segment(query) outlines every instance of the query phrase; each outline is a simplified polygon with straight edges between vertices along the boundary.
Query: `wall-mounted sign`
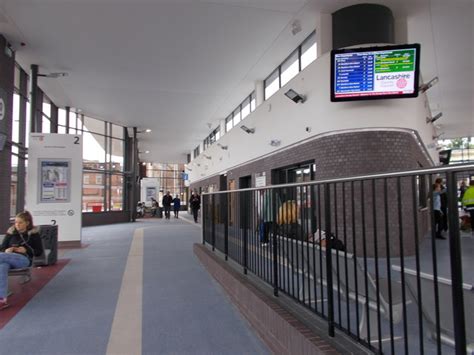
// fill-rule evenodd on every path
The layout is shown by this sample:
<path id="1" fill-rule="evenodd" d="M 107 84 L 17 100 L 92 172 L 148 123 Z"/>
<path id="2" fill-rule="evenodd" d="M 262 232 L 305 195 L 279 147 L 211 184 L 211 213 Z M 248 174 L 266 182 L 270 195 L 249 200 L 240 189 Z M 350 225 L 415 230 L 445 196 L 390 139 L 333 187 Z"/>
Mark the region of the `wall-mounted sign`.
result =
<path id="1" fill-rule="evenodd" d="M 255 176 L 255 187 L 265 187 L 266 185 L 266 173 L 264 172 L 260 172 L 262 173 L 256 173 Z"/>

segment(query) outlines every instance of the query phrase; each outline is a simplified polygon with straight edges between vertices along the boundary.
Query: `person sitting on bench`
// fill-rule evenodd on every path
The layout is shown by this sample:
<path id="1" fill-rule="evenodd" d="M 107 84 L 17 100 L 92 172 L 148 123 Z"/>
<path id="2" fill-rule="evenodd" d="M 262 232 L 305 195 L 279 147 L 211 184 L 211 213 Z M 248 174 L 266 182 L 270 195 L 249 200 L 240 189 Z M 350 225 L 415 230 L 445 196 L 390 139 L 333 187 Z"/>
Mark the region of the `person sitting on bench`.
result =
<path id="1" fill-rule="evenodd" d="M 28 210 L 20 213 L 16 216 L 14 226 L 10 227 L 7 232 L 0 249 L 0 310 L 7 308 L 9 305 L 7 301 L 8 287 L 8 273 L 9 269 L 25 268 L 32 265 L 32 260 L 34 256 L 40 256 L 43 252 L 42 247 L 42 243 L 38 228 L 34 226 L 32 217 Z"/>

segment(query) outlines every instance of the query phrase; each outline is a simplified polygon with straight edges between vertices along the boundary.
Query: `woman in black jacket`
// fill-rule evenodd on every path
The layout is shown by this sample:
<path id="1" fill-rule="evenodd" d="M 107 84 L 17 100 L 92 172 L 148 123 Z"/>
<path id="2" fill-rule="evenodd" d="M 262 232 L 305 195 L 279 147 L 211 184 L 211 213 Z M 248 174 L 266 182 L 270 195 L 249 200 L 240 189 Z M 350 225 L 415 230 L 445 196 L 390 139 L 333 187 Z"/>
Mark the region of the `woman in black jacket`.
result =
<path id="1" fill-rule="evenodd" d="M 15 225 L 9 228 L 0 248 L 0 310 L 8 307 L 7 297 L 8 289 L 8 273 L 9 269 L 22 268 L 30 266 L 34 256 L 39 256 L 43 253 L 41 239 L 38 228 L 34 226 L 32 217 L 29 212 L 25 211 L 18 214 L 15 219 Z"/>

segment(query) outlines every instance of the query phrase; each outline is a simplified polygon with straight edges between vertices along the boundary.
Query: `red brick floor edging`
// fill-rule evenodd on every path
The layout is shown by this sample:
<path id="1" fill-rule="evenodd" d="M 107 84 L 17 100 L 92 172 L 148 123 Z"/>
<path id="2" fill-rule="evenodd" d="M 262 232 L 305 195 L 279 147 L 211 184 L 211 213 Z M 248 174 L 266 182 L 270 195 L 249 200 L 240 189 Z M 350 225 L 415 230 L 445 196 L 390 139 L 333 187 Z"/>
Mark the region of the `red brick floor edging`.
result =
<path id="1" fill-rule="evenodd" d="M 208 271 L 221 285 L 231 299 L 272 352 L 276 354 L 337 354 L 337 352 L 330 344 L 284 309 L 269 296 L 259 290 L 246 279 L 244 275 L 238 273 L 223 260 L 211 252 L 208 248 L 201 244 L 194 244 L 193 250 L 195 254 Z"/>

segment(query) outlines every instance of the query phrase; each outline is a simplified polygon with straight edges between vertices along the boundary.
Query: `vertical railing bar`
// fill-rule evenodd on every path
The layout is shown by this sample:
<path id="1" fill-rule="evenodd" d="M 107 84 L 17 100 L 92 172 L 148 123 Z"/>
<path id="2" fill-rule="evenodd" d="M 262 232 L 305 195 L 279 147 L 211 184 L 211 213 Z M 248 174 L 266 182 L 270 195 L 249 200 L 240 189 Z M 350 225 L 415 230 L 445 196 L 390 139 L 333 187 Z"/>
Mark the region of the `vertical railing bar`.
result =
<path id="1" fill-rule="evenodd" d="M 278 261 L 279 252 L 277 236 L 276 229 L 276 223 L 277 219 L 276 216 L 277 212 L 277 208 L 276 189 L 272 189 L 270 192 L 272 197 L 270 202 L 272 218 L 272 222 L 271 226 L 272 230 L 272 235 L 273 257 L 273 293 L 275 297 L 278 297 L 279 284 Z"/>
<path id="2" fill-rule="evenodd" d="M 291 245 L 295 247 L 294 254 L 296 257 L 296 267 L 293 271 L 293 279 L 295 276 L 295 270 L 296 272 L 296 281 L 297 297 L 298 301 L 301 301 L 299 295 L 300 297 L 300 288 L 299 267 L 299 255 L 298 251 L 299 247 L 298 240 L 298 227 L 293 228 L 292 224 L 291 226 L 290 224 L 290 233 L 292 233 L 294 228 L 295 233 L 294 236 L 294 241 Z M 301 194 L 301 187 L 296 187 L 295 190 L 295 200 L 294 200 L 296 204 L 295 209 L 297 214 L 298 208 L 298 192 L 299 190 Z M 298 218 L 296 218 L 296 223 L 297 225 Z"/>
<path id="3" fill-rule="evenodd" d="M 414 224 L 415 244 L 415 254 L 417 286 L 417 293 L 418 297 L 419 305 L 423 305 L 422 298 L 421 284 L 420 271 L 420 263 L 419 246 L 418 215 L 418 206 L 416 190 L 417 190 L 416 181 L 416 176 L 412 176 L 411 180 L 412 182 L 412 203 Z M 423 354 L 424 353 L 423 328 L 423 324 L 422 307 L 418 307 L 418 320 L 420 348 L 420 353 Z"/>
<path id="4" fill-rule="evenodd" d="M 326 243 L 326 273 L 327 287 L 328 309 L 328 332 L 329 336 L 334 337 L 335 335 L 334 319 L 333 292 L 332 267 L 332 256 L 331 243 L 329 243 L 328 238 L 330 238 L 331 232 L 331 225 L 330 202 L 330 188 L 329 184 L 324 184 L 325 202 L 325 221 Z"/>
<path id="5" fill-rule="evenodd" d="M 285 256 L 285 248 L 284 231 L 282 226 L 277 223 L 278 229 L 277 229 L 279 236 L 279 242 L 278 247 L 279 245 L 278 255 L 280 259 L 279 268 L 279 286 L 282 291 L 287 293 L 286 290 L 286 271 L 287 267 L 285 266 L 288 262 Z M 278 203 L 279 207 L 277 211 L 277 217 L 279 214 L 280 208 L 283 212 L 282 202 L 280 206 L 281 198 L 279 197 Z M 279 196 L 281 196 L 283 192 L 283 188 L 279 188 Z M 277 219 L 278 221 L 278 216 Z"/>
<path id="6" fill-rule="evenodd" d="M 339 325 L 342 326 L 341 302 L 340 280 L 339 257 L 339 251 L 336 247 L 336 265 L 337 285 L 337 289 L 338 311 L 338 317 Z M 334 227 L 334 232 L 335 242 L 338 238 L 338 199 L 337 188 L 338 184 L 334 182 L 334 212 L 335 210 L 334 216 L 335 220 Z M 331 235 L 329 240 L 331 240 Z"/>
<path id="7" fill-rule="evenodd" d="M 384 178 L 384 190 L 383 194 L 384 198 L 384 207 L 385 229 L 386 256 L 387 268 L 387 275 L 389 306 L 389 313 L 390 335 L 391 353 L 395 355 L 394 340 L 393 312 L 392 299 L 391 270 L 390 243 L 389 217 L 388 202 L 388 193 L 387 178 Z"/>
<path id="8" fill-rule="evenodd" d="M 377 224 L 376 187 L 376 180 L 372 178 L 372 209 L 374 246 L 375 271 L 376 285 L 376 291 L 377 313 L 377 325 L 378 337 L 379 351 L 382 352 L 382 332 L 381 328 L 380 305 L 380 291 L 379 276 L 378 253 L 378 239 L 377 241 L 378 236 L 377 229 L 378 225 Z"/>
<path id="9" fill-rule="evenodd" d="M 294 299 L 295 297 L 295 289 L 294 268 L 294 252 L 293 248 L 294 244 L 290 239 L 291 228 L 290 227 L 290 223 L 285 223 L 286 231 L 286 239 L 288 244 L 287 244 L 289 248 L 291 264 L 291 268 L 289 268 L 289 276 L 288 280 L 291 281 L 291 295 Z M 290 220 L 290 205 L 288 202 L 286 205 L 286 212 L 287 222 Z M 287 193 L 286 197 L 290 195 L 290 193 L 287 189 Z M 288 199 L 287 202 L 289 201 Z"/>
<path id="10" fill-rule="evenodd" d="M 405 354 L 409 354 L 408 342 L 407 319 L 406 306 L 406 290 L 405 283 L 404 260 L 404 249 L 403 236 L 404 238 L 403 230 L 402 203 L 401 182 L 401 178 L 397 176 L 397 198 L 398 216 L 399 238 L 400 253 L 401 269 L 401 282 L 402 292 L 403 314 L 403 324 L 404 338 Z"/>
<path id="11" fill-rule="evenodd" d="M 430 185 L 430 207 L 431 227 L 432 231 L 431 235 L 432 241 L 432 249 L 433 271 L 433 282 L 435 302 L 435 323 L 436 333 L 437 349 L 438 354 L 441 354 L 441 339 L 439 307 L 439 297 L 438 280 L 437 263 L 436 240 L 436 227 L 434 218 L 433 193 L 433 187 L 434 186 Z M 430 181 L 432 181 L 432 176 L 430 175 Z M 402 277 L 403 275 L 403 268 L 402 270 Z"/>
<path id="12" fill-rule="evenodd" d="M 243 192 L 244 209 L 242 210 L 243 214 L 243 227 L 244 225 L 243 232 L 243 258 L 244 274 L 248 274 L 248 237 L 249 223 L 248 219 L 249 211 L 251 211 L 250 207 L 251 207 L 249 202 L 248 200 L 249 192 Z"/>
<path id="13" fill-rule="evenodd" d="M 356 303 L 355 301 L 356 307 L 356 325 L 357 323 L 356 329 L 357 339 L 360 340 L 360 330 L 358 324 L 360 324 L 359 303 L 359 296 L 357 270 L 358 270 L 357 265 L 357 258 L 356 237 L 356 233 L 355 210 L 355 197 L 354 192 L 355 190 L 354 181 L 351 181 L 351 200 L 352 218 L 353 250 L 353 256 L 354 254 L 353 263 L 354 277 L 355 285 Z"/>
<path id="14" fill-rule="evenodd" d="M 239 197 L 238 200 L 239 202 L 237 208 L 237 213 L 239 217 L 238 232 L 238 241 L 237 248 L 238 246 L 237 252 L 239 255 L 239 261 L 240 265 L 244 265 L 244 260 L 242 250 L 242 246 L 243 242 L 242 233 L 243 232 L 242 228 L 242 224 L 241 207 L 242 201 L 243 195 L 242 197 L 242 192 L 240 192 L 236 195 Z"/>
<path id="15" fill-rule="evenodd" d="M 228 241 L 228 237 L 229 231 L 228 233 L 229 211 L 229 195 L 230 194 L 227 193 L 223 194 L 223 201 L 224 206 L 221 210 L 225 211 L 224 216 L 224 240 L 225 258 L 226 262 L 228 260 L 229 248 Z"/>
<path id="16" fill-rule="evenodd" d="M 250 216 L 251 223 L 249 228 L 250 234 L 250 240 L 248 243 L 249 261 L 249 269 L 261 278 L 262 278 L 261 271 L 259 267 L 258 261 L 261 257 L 260 250 L 258 249 L 259 245 L 258 239 L 259 237 L 259 230 L 255 231 L 255 220 L 259 218 L 258 213 L 258 200 L 254 197 L 258 195 L 258 191 L 256 190 L 250 192 L 250 203 L 252 207 L 252 212 Z"/>
<path id="17" fill-rule="evenodd" d="M 293 297 L 294 295 L 293 281 L 290 277 L 290 267 L 292 270 L 293 264 L 293 257 L 292 253 L 290 254 L 290 245 L 288 235 L 288 227 L 286 223 L 284 223 L 283 225 L 285 241 L 285 246 L 286 256 L 290 255 L 289 257 L 288 264 L 286 268 L 286 286 L 285 288 L 289 294 Z M 284 220 L 283 216 L 285 216 L 285 214 L 288 219 L 288 203 L 286 203 L 283 209 L 282 221 L 282 224 Z M 284 196 L 288 197 L 288 190 L 286 187 L 284 190 Z"/>
<path id="18" fill-rule="evenodd" d="M 323 315 L 325 314 L 324 297 L 323 273 L 322 252 L 322 248 L 318 248 L 319 258 L 320 276 L 320 290 L 321 306 L 321 310 Z M 322 217 L 321 208 L 322 210 L 321 201 L 321 186 L 322 185 L 318 184 L 318 197 L 319 195 L 318 204 L 319 208 L 318 209 L 318 213 L 319 227 L 320 225 L 319 232 L 319 238 L 320 244 L 321 246 L 322 230 Z"/>
<path id="19" fill-rule="evenodd" d="M 259 205 L 259 211 L 261 211 L 261 215 L 257 219 L 257 224 L 256 228 L 257 232 L 256 245 L 263 245 L 262 237 L 264 238 L 266 234 L 265 223 L 266 207 L 264 202 L 265 200 L 265 194 L 267 190 L 263 189 L 259 191 L 258 190 L 256 195 L 257 199 L 257 205 Z M 258 253 L 259 257 L 258 265 L 259 265 L 263 279 L 267 281 L 268 280 L 267 269 L 267 256 L 265 250 L 262 248 L 260 253 Z M 261 234 L 263 231 L 263 237 Z"/>
<path id="20" fill-rule="evenodd" d="M 214 199 L 215 195 L 213 194 L 210 195 L 210 200 L 211 200 L 209 205 L 211 209 L 211 229 L 212 247 L 212 251 L 215 251 L 215 245 L 216 241 L 215 234 L 215 216 Z"/>
<path id="21" fill-rule="evenodd" d="M 320 219 L 316 219 L 316 224 L 313 228 L 314 232 L 313 236 L 312 251 L 313 261 L 312 259 L 313 275 L 313 281 L 314 303 L 314 308 L 317 313 L 318 310 L 317 303 L 318 299 L 317 290 L 317 285 L 316 262 L 316 231 L 321 228 L 318 228 L 318 224 L 320 221 Z M 316 199 L 315 186 L 311 185 L 312 198 L 311 203 L 316 207 L 311 211 L 315 211 L 319 210 L 317 203 L 318 200 L 319 202 L 319 195 Z"/>
<path id="22" fill-rule="evenodd" d="M 342 192 L 343 190 L 342 196 L 343 196 L 342 200 L 343 206 L 342 205 L 343 215 L 343 228 L 344 250 L 344 268 L 345 272 L 346 298 L 346 306 L 347 326 L 347 330 L 350 335 L 351 331 L 350 317 L 349 286 L 348 271 L 347 248 L 347 218 L 346 207 L 347 209 L 346 202 L 346 184 L 344 181 L 342 184 Z"/>
<path id="23" fill-rule="evenodd" d="M 367 322 L 367 341 L 371 349 L 372 347 L 371 340 L 370 317 L 370 307 L 369 303 L 370 301 L 369 297 L 368 284 L 368 280 L 367 249 L 366 233 L 365 218 L 365 195 L 364 182 L 366 181 L 361 181 L 361 191 L 360 189 L 361 197 L 360 199 L 361 203 L 361 221 L 362 227 L 363 249 L 364 276 L 365 296 L 365 309 Z"/>
<path id="24" fill-rule="evenodd" d="M 311 286 L 311 270 L 310 249 L 311 243 L 310 239 L 312 238 L 313 242 L 312 249 L 314 252 L 314 235 L 312 231 L 315 227 L 311 225 L 313 219 L 312 211 L 313 213 L 313 204 L 314 202 L 312 198 L 313 194 L 312 193 L 312 188 L 309 184 L 306 191 L 307 191 L 306 201 L 310 201 L 307 205 L 307 219 L 306 223 L 307 243 L 306 253 L 307 261 L 307 278 L 308 282 L 307 286 L 308 290 L 308 295 L 310 303 L 310 310 L 311 308 L 312 291 Z"/>
<path id="25" fill-rule="evenodd" d="M 451 266 L 452 292 L 453 314 L 454 329 L 455 347 L 457 355 L 466 354 L 466 334 L 464 312 L 463 287 L 462 259 L 459 226 L 459 220 L 457 210 L 457 189 L 456 174 L 448 171 L 447 176 L 448 211 L 450 211 L 449 216 L 449 238 Z M 474 226 L 474 221 L 471 221 L 471 226 Z M 471 318 L 472 314 L 467 316 Z"/>
<path id="26" fill-rule="evenodd" d="M 207 204 L 203 204 L 202 213 L 201 234 L 202 232 L 202 244 L 205 245 L 207 237 L 206 229 L 205 227 L 207 215 L 205 210 L 208 204 L 206 203 Z M 203 199 L 203 203 L 206 199 L 207 201 L 208 196 L 204 196 Z"/>
<path id="27" fill-rule="evenodd" d="M 301 278 L 301 286 L 303 298 L 303 303 L 306 304 L 305 299 L 305 279 L 304 274 L 305 276 L 304 254 L 305 250 L 304 241 L 304 234 L 305 236 L 304 230 L 305 222 L 304 224 L 305 219 L 304 210 L 304 203 L 305 199 L 303 195 L 305 190 L 304 191 L 304 186 L 300 186 L 300 211 L 301 226 L 298 225 L 297 228 L 299 232 L 301 238 L 300 238 L 301 250 L 301 256 L 300 260 L 301 270 L 297 273 L 299 274 L 298 278 L 302 277 Z M 297 220 L 298 222 L 298 217 Z"/>

